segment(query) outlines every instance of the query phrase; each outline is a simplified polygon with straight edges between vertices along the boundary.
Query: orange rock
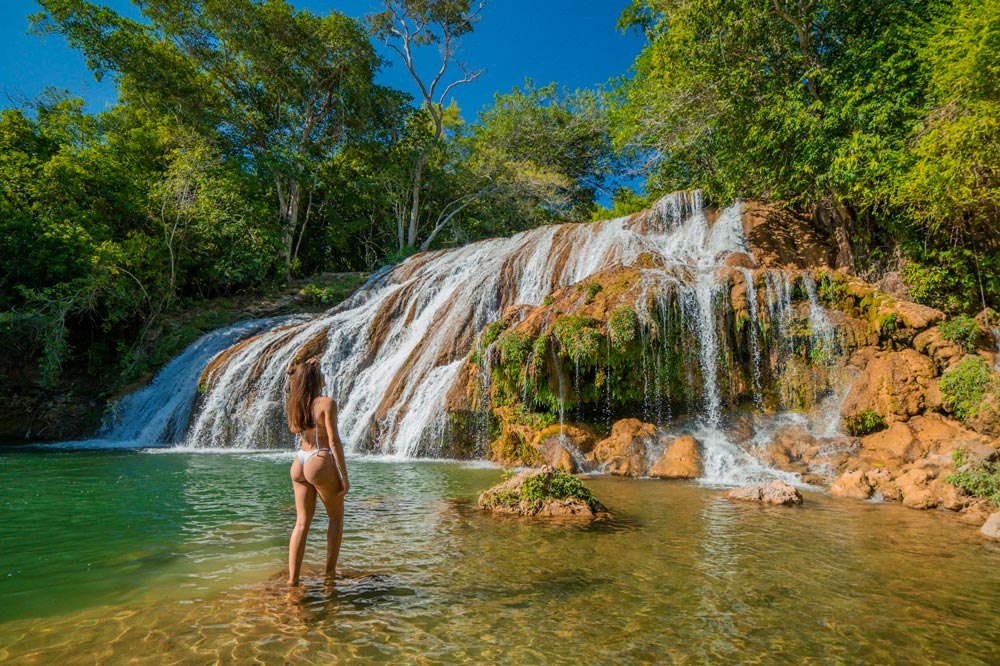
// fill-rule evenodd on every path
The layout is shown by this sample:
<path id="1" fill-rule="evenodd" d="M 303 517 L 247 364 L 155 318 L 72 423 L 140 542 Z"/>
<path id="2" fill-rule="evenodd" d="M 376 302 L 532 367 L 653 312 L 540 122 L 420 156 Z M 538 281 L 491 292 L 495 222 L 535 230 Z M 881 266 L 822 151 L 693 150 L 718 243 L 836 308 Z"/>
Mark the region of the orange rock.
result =
<path id="1" fill-rule="evenodd" d="M 587 454 L 591 452 L 597 442 L 597 433 L 587 424 L 555 424 L 539 430 L 534 442 L 535 447 L 543 449 L 553 443 L 569 442 L 582 454 Z"/>
<path id="2" fill-rule="evenodd" d="M 649 468 L 648 451 L 657 438 L 655 425 L 632 418 L 618 420 L 612 427 L 611 436 L 597 443 L 592 453 L 593 458 L 606 473 L 625 476 L 644 476 Z"/>
<path id="3" fill-rule="evenodd" d="M 764 448 L 762 458 L 767 465 L 783 470 L 804 473 L 820 451 L 816 438 L 811 435 L 801 426 L 791 426 L 778 432 Z"/>
<path id="4" fill-rule="evenodd" d="M 943 371 L 964 357 L 965 351 L 962 347 L 952 341 L 946 340 L 941 336 L 939 327 L 934 326 L 917 335 L 913 341 L 913 348 L 917 351 L 930 357 L 935 363 L 939 371 Z"/>
<path id="5" fill-rule="evenodd" d="M 649 470 L 648 475 L 653 478 L 672 479 L 689 479 L 698 478 L 703 475 L 702 454 L 702 443 L 688 434 L 675 439 L 666 449 L 655 465 Z"/>
<path id="6" fill-rule="evenodd" d="M 989 516 L 989 517 L 982 526 L 980 530 L 983 535 L 994 540 L 1000 540 L 1000 512 L 996 512 Z"/>
<path id="7" fill-rule="evenodd" d="M 874 491 L 873 486 L 864 471 L 860 470 L 846 473 L 837 478 L 831 485 L 830 490 L 831 496 L 865 500 L 870 498 Z"/>
<path id="8" fill-rule="evenodd" d="M 926 394 L 930 383 L 938 372 L 931 359 L 911 349 L 895 352 L 869 353 L 861 375 L 854 382 L 842 408 L 841 415 L 847 417 L 868 410 L 873 410 L 885 419 L 887 423 L 904 420 L 921 413 L 926 404 Z M 851 363 L 865 362 L 865 355 L 855 355 Z"/>
<path id="9" fill-rule="evenodd" d="M 723 496 L 729 499 L 745 501 L 754 501 L 763 503 L 788 506 L 802 503 L 801 493 L 794 487 L 780 480 L 775 480 L 769 484 L 765 483 L 746 486 L 729 491 Z"/>
<path id="10" fill-rule="evenodd" d="M 861 457 L 871 463 L 880 464 L 892 468 L 897 468 L 916 459 L 922 453 L 910 427 L 906 423 L 898 422 L 893 424 L 887 429 L 865 437 L 861 439 Z"/>

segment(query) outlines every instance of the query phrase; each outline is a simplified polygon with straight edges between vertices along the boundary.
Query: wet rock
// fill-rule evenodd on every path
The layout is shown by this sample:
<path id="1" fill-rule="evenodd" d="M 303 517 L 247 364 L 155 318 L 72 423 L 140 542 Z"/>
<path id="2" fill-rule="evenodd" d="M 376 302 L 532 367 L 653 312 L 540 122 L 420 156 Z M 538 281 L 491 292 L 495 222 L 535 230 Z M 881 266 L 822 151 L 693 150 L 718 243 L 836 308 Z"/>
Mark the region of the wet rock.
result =
<path id="1" fill-rule="evenodd" d="M 726 438 L 731 442 L 741 445 L 746 443 L 753 439 L 756 433 L 754 422 L 754 415 L 746 412 L 740 412 L 727 419 L 725 426 L 725 430 Z"/>
<path id="2" fill-rule="evenodd" d="M 572 455 L 564 445 L 556 443 L 548 445 L 543 454 L 547 464 L 556 469 L 571 474 L 577 472 L 577 465 Z"/>
<path id="3" fill-rule="evenodd" d="M 744 253 L 740 252 L 730 254 L 725 260 L 725 266 L 730 267 L 752 269 L 756 267 L 751 257 Z"/>
<path id="4" fill-rule="evenodd" d="M 610 516 L 607 509 L 597 501 L 583 483 L 575 477 L 546 465 L 536 469 L 526 470 L 482 493 L 477 503 L 481 509 L 500 515 L 532 517 L 598 519 Z"/>
<path id="5" fill-rule="evenodd" d="M 831 484 L 830 491 L 832 496 L 864 500 L 868 499 L 874 494 L 874 488 L 872 483 L 864 471 L 858 470 L 859 471 L 850 472 L 843 474 L 839 477 Z"/>
<path id="6" fill-rule="evenodd" d="M 802 503 L 802 496 L 796 488 L 780 480 L 776 480 L 768 484 L 764 483 L 746 486 L 729 491 L 724 496 L 729 499 L 745 501 L 753 501 L 767 504 L 782 505 L 788 506 Z"/>
<path id="7" fill-rule="evenodd" d="M 542 429 L 537 434 L 534 444 L 537 448 L 545 449 L 552 444 L 572 445 L 580 454 L 588 454 L 593 450 L 598 440 L 596 432 L 589 426 L 585 424 L 575 424 L 569 423 L 563 425 L 555 424 Z"/>
<path id="8" fill-rule="evenodd" d="M 816 457 L 820 450 L 817 439 L 800 426 L 791 426 L 778 432 L 764 448 L 761 455 L 764 462 L 769 466 L 788 471 L 803 473 L 809 469 L 809 465 Z"/>
<path id="9" fill-rule="evenodd" d="M 671 442 L 655 465 L 650 469 L 648 475 L 653 478 L 672 479 L 692 479 L 703 476 L 702 445 L 696 438 L 689 435 L 684 435 Z"/>
<path id="10" fill-rule="evenodd" d="M 633 418 L 619 420 L 613 424 L 611 433 L 609 437 L 597 443 L 591 455 L 592 458 L 602 471 L 613 475 L 639 477 L 645 476 L 649 468 L 648 455 L 649 448 L 657 441 L 656 426 Z"/>
<path id="11" fill-rule="evenodd" d="M 845 418 L 871 409 L 884 418 L 887 424 L 905 420 L 920 413 L 926 407 L 926 394 L 930 383 L 937 374 L 937 369 L 931 359 L 911 349 L 904 349 L 897 352 L 873 352 L 865 350 L 852 359 L 852 364 L 863 365 L 862 373 L 855 381 L 842 407 L 841 414 Z"/>
<path id="12" fill-rule="evenodd" d="M 994 540 L 1000 540 L 1000 512 L 997 512 L 990 515 L 989 517 L 980 529 L 981 533 L 987 537 Z"/>
<path id="13" fill-rule="evenodd" d="M 542 460 L 541 450 L 532 444 L 536 437 L 536 431 L 528 425 L 521 424 L 509 416 L 506 408 L 499 408 L 495 410 L 499 419 L 500 429 L 500 435 L 490 444 L 491 458 L 496 463 L 507 466 L 531 466 L 539 464 Z"/>

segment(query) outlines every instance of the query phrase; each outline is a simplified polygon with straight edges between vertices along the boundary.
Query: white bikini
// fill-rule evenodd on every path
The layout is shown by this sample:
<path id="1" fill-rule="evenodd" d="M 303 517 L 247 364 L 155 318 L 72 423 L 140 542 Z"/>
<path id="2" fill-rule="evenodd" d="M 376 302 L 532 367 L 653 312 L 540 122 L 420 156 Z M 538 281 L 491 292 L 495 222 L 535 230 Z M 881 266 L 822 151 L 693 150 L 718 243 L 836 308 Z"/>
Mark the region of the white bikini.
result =
<path id="1" fill-rule="evenodd" d="M 301 444 L 304 438 L 300 433 L 300 444 L 299 448 L 295 453 L 295 455 L 298 459 L 303 467 L 309 459 L 310 459 L 321 451 L 328 451 L 332 457 L 332 451 L 329 447 L 321 448 L 319 446 L 318 427 L 316 427 L 316 432 L 315 449 L 306 451 L 301 449 Z"/>

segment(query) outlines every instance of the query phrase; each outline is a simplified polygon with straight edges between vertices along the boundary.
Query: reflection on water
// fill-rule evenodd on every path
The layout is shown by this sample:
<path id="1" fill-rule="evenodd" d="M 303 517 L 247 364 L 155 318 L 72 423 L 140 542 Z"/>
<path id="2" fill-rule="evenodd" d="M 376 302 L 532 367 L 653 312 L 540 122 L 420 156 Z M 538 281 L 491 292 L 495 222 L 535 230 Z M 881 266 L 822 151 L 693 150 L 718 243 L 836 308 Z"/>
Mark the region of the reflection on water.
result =
<path id="1" fill-rule="evenodd" d="M 1000 602 L 1000 549 L 943 515 L 807 495 L 803 508 L 771 508 L 724 501 L 716 490 L 682 483 L 590 478 L 597 496 L 615 512 L 615 520 L 595 525 L 494 520 L 474 508 L 477 492 L 500 479 L 500 471 L 439 462 L 400 463 L 354 460 L 340 576 L 332 582 L 322 577 L 322 510 L 310 538 L 302 587 L 289 592 L 282 566 L 293 519 L 287 455 L 107 452 L 0 453 L 0 481 L 8 499 L 0 516 L 0 662 L 18 664 L 132 663 L 430 663 L 825 663 L 995 664 Z M 59 493 L 27 481 L 43 467 L 58 483 Z"/>

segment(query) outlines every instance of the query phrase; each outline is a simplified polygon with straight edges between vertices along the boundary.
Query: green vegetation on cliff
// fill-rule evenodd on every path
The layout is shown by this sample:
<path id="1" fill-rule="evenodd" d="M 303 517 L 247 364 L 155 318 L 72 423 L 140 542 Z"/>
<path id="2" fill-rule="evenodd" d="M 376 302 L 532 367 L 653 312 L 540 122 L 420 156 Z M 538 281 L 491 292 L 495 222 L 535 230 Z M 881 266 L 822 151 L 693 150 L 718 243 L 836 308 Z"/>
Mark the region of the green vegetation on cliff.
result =
<path id="1" fill-rule="evenodd" d="M 1000 463 L 996 462 L 986 461 L 975 464 L 968 463 L 968 454 L 964 447 L 955 451 L 952 455 L 957 471 L 947 476 L 946 482 L 963 490 L 970 495 L 988 500 L 1000 507 Z"/>
<path id="2" fill-rule="evenodd" d="M 991 382 L 991 370 L 988 363 L 982 358 L 978 356 L 969 356 L 944 373 L 940 379 L 939 386 L 942 395 L 947 406 L 959 419 L 964 421 L 976 415 L 987 391 L 998 390 Z"/>

